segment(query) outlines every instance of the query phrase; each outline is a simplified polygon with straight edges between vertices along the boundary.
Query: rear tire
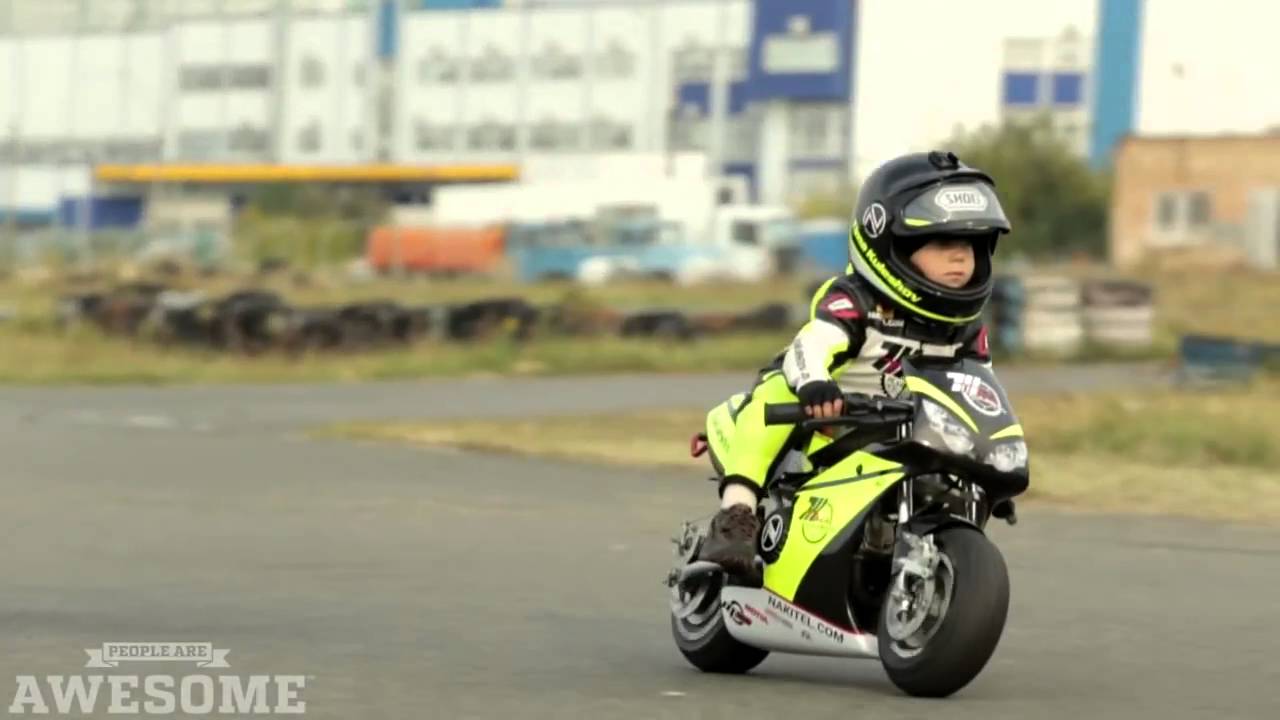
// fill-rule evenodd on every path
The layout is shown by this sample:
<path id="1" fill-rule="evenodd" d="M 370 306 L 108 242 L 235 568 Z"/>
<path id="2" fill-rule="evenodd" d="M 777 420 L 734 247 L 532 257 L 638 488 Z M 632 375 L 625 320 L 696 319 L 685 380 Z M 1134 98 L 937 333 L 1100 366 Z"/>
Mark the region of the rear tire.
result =
<path id="1" fill-rule="evenodd" d="M 673 637 L 680 652 L 691 664 L 704 672 L 726 674 L 744 674 L 757 666 L 768 656 L 770 652 L 743 643 L 734 638 L 726 627 L 720 607 L 720 578 L 708 580 L 711 585 L 697 615 L 693 620 L 679 618 L 674 611 L 671 615 L 671 625 Z"/>
<path id="2" fill-rule="evenodd" d="M 941 698 L 949 696 L 969 684 L 983 669 L 994 653 L 1004 629 L 1009 606 L 1009 581 L 1007 567 L 997 547 L 981 532 L 969 527 L 951 527 L 935 534 L 935 541 L 940 552 L 946 555 L 953 571 L 953 584 L 948 608 L 936 632 L 915 656 L 904 657 L 894 640 L 888 635 L 886 618 L 891 605 L 886 599 L 878 632 L 879 652 L 883 666 L 892 682 L 901 690 L 912 696 Z"/>

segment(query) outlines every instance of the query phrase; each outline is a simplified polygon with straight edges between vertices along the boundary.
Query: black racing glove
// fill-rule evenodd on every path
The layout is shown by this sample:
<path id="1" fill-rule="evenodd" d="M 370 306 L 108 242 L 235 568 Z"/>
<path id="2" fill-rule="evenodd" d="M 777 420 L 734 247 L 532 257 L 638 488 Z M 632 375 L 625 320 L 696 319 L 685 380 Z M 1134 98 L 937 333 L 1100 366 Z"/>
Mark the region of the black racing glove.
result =
<path id="1" fill-rule="evenodd" d="M 843 393 L 838 384 L 830 379 L 823 381 L 811 381 L 800 387 L 797 391 L 797 397 L 801 405 L 810 411 L 811 416 L 822 404 L 833 403 L 838 400 L 843 400 Z"/>

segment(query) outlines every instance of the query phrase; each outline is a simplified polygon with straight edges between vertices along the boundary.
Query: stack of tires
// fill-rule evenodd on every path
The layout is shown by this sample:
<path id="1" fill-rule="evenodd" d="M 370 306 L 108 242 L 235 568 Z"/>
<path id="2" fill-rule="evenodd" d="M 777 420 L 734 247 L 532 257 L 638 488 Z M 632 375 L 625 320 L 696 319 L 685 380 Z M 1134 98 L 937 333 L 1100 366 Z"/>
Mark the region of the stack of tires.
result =
<path id="1" fill-rule="evenodd" d="M 988 328 L 990 343 L 998 352 L 1016 354 L 1023 350 L 1023 324 L 1026 302 L 1026 292 L 1021 278 L 1015 275 L 1004 275 L 995 277 L 991 299 L 986 308 L 984 320 Z"/>
<path id="2" fill-rule="evenodd" d="M 1082 348 L 1086 336 L 1082 313 L 1083 305 L 1081 284 L 1076 280 L 1066 277 L 1046 275 L 1032 275 L 1022 278 L 1026 296 L 1026 304 L 1023 319 L 1023 345 L 1027 351 L 1037 354 L 1068 355 L 1076 353 Z"/>
<path id="3" fill-rule="evenodd" d="M 1086 282 L 1083 289 L 1084 311 L 1084 322 L 1088 339 L 1094 345 L 1122 349 L 1139 349 L 1151 347 L 1154 340 L 1154 317 L 1153 288 L 1147 284 L 1129 281 L 1103 281 Z"/>

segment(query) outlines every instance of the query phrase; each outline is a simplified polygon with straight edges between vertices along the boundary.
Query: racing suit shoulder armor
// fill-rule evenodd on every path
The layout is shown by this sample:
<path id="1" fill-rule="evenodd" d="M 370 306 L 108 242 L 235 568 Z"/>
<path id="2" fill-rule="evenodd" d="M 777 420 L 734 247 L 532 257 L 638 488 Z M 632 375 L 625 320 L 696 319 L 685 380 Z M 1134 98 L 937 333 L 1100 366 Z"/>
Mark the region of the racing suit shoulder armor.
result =
<path id="1" fill-rule="evenodd" d="M 800 330 L 785 352 L 781 368 L 790 386 L 797 390 L 808 382 L 831 380 L 831 369 L 850 353 L 856 354 L 865 340 L 865 326 L 868 315 L 875 306 L 872 298 L 854 277 L 836 276 L 822 284 L 812 299 L 808 321 Z"/>

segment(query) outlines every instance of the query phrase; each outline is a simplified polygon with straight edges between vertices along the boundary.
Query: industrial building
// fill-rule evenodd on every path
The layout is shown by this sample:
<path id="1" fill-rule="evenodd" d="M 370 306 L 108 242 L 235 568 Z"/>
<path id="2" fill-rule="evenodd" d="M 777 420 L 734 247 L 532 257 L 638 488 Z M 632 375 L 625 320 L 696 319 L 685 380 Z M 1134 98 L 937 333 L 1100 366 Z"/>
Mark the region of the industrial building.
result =
<path id="1" fill-rule="evenodd" d="M 616 154 L 705 153 L 714 172 L 738 180 L 752 200 L 775 204 L 851 183 L 892 155 L 936 146 L 957 132 L 1034 114 L 1049 113 L 1063 138 L 1099 166 L 1108 165 L 1117 140 L 1145 132 L 1258 132 L 1277 111 L 1275 94 L 1248 92 L 1248 82 L 1219 81 L 1280 65 L 1249 0 L 1220 0 L 1234 9 L 1216 21 L 1233 25 L 1211 36 L 1186 32 L 1201 20 L 1196 4 L 1111 0 L 973 0 L 964 4 L 938 0 L 204 0 L 11 0 L 0 15 L 0 211 L 24 218 L 54 217 L 66 200 L 90 193 L 145 203 L 150 184 L 207 185 L 231 177 L 241 184 L 323 176 L 351 181 L 432 184 L 508 180 L 531 158 L 563 157 L 568 164 Z"/>

